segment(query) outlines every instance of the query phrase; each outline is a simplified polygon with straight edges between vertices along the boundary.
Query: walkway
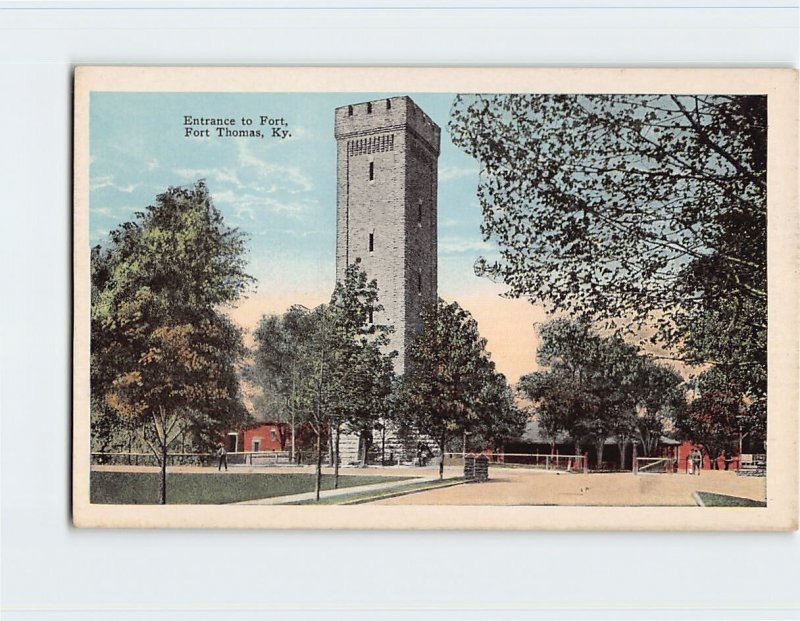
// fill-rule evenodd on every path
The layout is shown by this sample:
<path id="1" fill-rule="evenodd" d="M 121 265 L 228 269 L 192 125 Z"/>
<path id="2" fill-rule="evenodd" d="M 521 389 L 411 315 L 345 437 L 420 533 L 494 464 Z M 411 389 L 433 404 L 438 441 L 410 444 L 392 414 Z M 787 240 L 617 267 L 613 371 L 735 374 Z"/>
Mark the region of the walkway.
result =
<path id="1" fill-rule="evenodd" d="M 324 499 L 361 493 L 366 492 L 382 492 L 406 486 L 438 481 L 438 475 L 435 477 L 422 477 L 389 482 L 320 491 L 320 499 Z M 288 504 L 314 500 L 316 496 L 315 492 L 307 492 L 298 494 L 245 501 L 232 504 L 247 505 L 273 505 Z"/>

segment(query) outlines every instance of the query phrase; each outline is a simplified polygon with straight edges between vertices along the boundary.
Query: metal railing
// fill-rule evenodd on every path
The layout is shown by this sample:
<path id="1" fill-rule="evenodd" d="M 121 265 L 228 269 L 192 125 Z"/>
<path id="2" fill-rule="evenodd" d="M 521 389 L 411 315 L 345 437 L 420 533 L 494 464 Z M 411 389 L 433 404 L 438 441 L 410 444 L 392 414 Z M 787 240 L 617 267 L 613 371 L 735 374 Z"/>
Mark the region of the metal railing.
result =
<path id="1" fill-rule="evenodd" d="M 587 471 L 588 463 L 586 455 L 522 453 L 489 453 L 469 452 L 465 453 L 446 452 L 445 457 L 445 463 L 462 463 L 465 455 L 476 457 L 482 455 L 486 457 L 491 465 L 501 465 L 543 469 L 548 470 L 579 471 Z"/>

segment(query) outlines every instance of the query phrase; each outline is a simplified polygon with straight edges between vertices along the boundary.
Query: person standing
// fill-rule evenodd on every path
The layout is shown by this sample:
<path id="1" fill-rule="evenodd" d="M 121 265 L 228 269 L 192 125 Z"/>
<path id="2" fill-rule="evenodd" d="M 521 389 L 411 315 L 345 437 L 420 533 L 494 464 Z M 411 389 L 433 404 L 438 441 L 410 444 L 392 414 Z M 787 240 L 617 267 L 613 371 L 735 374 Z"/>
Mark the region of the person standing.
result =
<path id="1" fill-rule="evenodd" d="M 223 444 L 219 442 L 218 448 L 216 453 L 218 458 L 218 471 L 221 471 L 223 464 L 226 471 L 228 470 L 227 457 L 227 452 Z"/>
<path id="2" fill-rule="evenodd" d="M 699 449 L 695 449 L 694 454 L 694 470 L 695 474 L 699 476 L 700 470 L 702 467 L 702 463 L 703 459 L 702 454 Z"/>

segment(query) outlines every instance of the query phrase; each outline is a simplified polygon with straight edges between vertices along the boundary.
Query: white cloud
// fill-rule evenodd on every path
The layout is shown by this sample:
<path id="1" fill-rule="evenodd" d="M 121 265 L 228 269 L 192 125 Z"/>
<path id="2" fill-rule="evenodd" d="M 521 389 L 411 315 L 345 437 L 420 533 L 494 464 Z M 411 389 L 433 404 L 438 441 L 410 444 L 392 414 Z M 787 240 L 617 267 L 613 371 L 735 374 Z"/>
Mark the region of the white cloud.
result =
<path id="1" fill-rule="evenodd" d="M 310 178 L 304 174 L 300 168 L 296 166 L 287 166 L 266 161 L 259 158 L 251 152 L 246 142 L 241 142 L 238 144 L 239 150 L 239 163 L 244 167 L 250 167 L 254 168 L 260 177 L 272 183 L 282 180 L 290 183 L 294 187 L 288 188 L 288 191 L 294 193 L 311 191 L 314 188 Z"/>
<path id="2" fill-rule="evenodd" d="M 127 207 L 116 207 L 105 206 L 101 207 L 91 207 L 91 215 L 98 215 L 106 217 L 118 217 L 129 213 L 133 210 Z"/>
<path id="3" fill-rule="evenodd" d="M 202 169 L 180 168 L 173 170 L 174 174 L 186 179 L 210 179 L 219 183 L 230 183 L 240 188 L 244 186 L 239 179 L 236 171 L 229 168 L 209 169 Z"/>
<path id="4" fill-rule="evenodd" d="M 318 201 L 312 200 L 281 200 L 259 193 L 238 193 L 231 190 L 212 192 L 214 201 L 221 204 L 230 205 L 236 218 L 254 220 L 257 214 L 265 211 L 275 214 L 284 214 L 290 217 L 299 218 L 310 212 Z"/>
<path id="5" fill-rule="evenodd" d="M 440 182 L 444 182 L 459 178 L 471 176 L 477 178 L 479 171 L 477 167 L 465 167 L 443 166 L 439 171 L 438 178 Z"/>
<path id="6" fill-rule="evenodd" d="M 305 126 L 295 125 L 291 127 L 292 139 L 299 139 L 303 138 L 304 139 L 308 137 L 313 136 L 312 135 Z"/>
<path id="7" fill-rule="evenodd" d="M 483 253 L 495 250 L 494 245 L 487 242 L 471 238 L 457 237 L 444 237 L 438 241 L 438 249 L 440 253 L 451 254 L 473 252 L 478 253 L 483 252 Z"/>
<path id="8" fill-rule="evenodd" d="M 135 184 L 130 184 L 122 186 L 116 183 L 113 176 L 109 175 L 93 178 L 90 187 L 90 191 L 93 191 L 105 188 L 111 188 L 119 192 L 127 193 L 131 193 L 136 189 L 137 185 Z"/>
<path id="9" fill-rule="evenodd" d="M 220 203 L 234 203 L 237 199 L 237 195 L 231 190 L 227 190 L 223 191 L 216 191 L 212 192 L 212 197 L 215 202 Z"/>

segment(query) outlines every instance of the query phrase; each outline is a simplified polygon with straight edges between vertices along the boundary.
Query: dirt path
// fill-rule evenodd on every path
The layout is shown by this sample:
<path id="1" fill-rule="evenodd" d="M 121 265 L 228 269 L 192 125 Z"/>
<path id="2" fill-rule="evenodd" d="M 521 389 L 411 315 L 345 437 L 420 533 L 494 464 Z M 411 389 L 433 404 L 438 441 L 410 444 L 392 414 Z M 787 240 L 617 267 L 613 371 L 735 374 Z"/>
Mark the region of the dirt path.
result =
<path id="1" fill-rule="evenodd" d="M 438 490 L 432 490 L 395 498 L 378 501 L 374 504 L 397 505 L 421 504 L 482 505 L 579 505 L 602 506 L 694 506 L 691 494 L 695 491 L 705 491 L 760 500 L 765 500 L 765 478 L 739 477 L 732 472 L 708 471 L 698 476 L 675 474 L 634 475 L 629 473 L 595 474 L 574 474 L 491 468 L 489 482 L 462 485 Z"/>

